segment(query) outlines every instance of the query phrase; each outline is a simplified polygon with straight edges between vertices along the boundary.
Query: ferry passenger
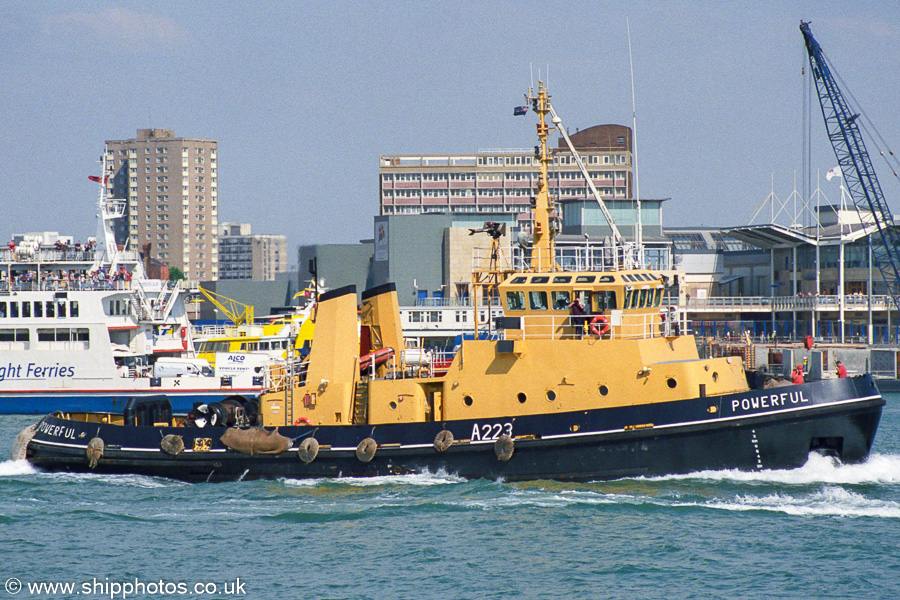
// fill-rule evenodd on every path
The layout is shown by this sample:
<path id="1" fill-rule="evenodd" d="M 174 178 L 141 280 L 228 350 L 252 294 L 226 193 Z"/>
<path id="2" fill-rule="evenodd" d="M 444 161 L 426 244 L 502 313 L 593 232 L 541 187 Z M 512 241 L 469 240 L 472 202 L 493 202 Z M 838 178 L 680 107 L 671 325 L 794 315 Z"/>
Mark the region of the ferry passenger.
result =
<path id="1" fill-rule="evenodd" d="M 838 378 L 846 378 L 848 374 L 846 368 L 840 360 L 836 361 L 837 373 Z"/>

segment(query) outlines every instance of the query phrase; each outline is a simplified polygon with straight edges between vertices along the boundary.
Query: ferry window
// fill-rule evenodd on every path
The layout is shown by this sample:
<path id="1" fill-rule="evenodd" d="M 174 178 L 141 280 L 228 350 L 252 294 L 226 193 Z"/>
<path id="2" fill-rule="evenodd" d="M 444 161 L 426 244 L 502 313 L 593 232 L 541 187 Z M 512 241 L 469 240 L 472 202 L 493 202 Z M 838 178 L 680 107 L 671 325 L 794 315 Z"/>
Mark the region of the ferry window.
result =
<path id="1" fill-rule="evenodd" d="M 71 301 L 70 304 L 70 316 L 74 318 L 79 317 L 79 306 L 77 301 Z"/>
<path id="2" fill-rule="evenodd" d="M 71 337 L 70 334 L 70 330 L 66 328 L 56 329 L 56 341 L 70 341 Z"/>
<path id="3" fill-rule="evenodd" d="M 623 308 L 628 309 L 632 308 L 632 303 L 634 295 L 633 290 L 626 290 L 625 295 L 625 299 L 624 303 Z"/>
<path id="4" fill-rule="evenodd" d="M 568 291 L 552 291 L 552 304 L 554 310 L 567 310 L 570 303 L 570 295 Z"/>
<path id="5" fill-rule="evenodd" d="M 575 280 L 575 283 L 593 283 L 595 279 L 595 276 L 577 276 Z"/>
<path id="6" fill-rule="evenodd" d="M 557 276 L 553 278 L 553 282 L 554 284 L 559 283 L 569 283 L 571 280 L 571 276 Z"/>
<path id="7" fill-rule="evenodd" d="M 67 304 L 65 300 L 57 300 L 57 316 L 60 318 L 66 318 L 66 306 Z"/>
<path id="8" fill-rule="evenodd" d="M 531 283 L 536 284 L 541 284 L 546 283 L 550 280 L 548 276 L 537 276 L 532 278 Z"/>
<path id="9" fill-rule="evenodd" d="M 10 302 L 10 317 L 13 318 L 18 318 L 19 316 L 19 303 L 17 302 Z"/>
<path id="10" fill-rule="evenodd" d="M 507 292 L 507 310 L 516 311 L 524 310 L 525 302 L 524 292 L 518 291 L 513 292 Z"/>
<path id="11" fill-rule="evenodd" d="M 55 315 L 55 303 L 52 301 L 46 301 L 46 316 L 49 318 L 53 318 Z"/>
<path id="12" fill-rule="evenodd" d="M 40 327 L 37 331 L 38 337 L 38 341 L 50 342 L 55 341 L 56 338 L 54 329 L 40 329 Z"/>
<path id="13" fill-rule="evenodd" d="M 43 317 L 43 303 L 39 301 L 35 301 L 33 306 L 34 312 L 34 317 L 38 318 Z"/>
<path id="14" fill-rule="evenodd" d="M 247 344 L 244 342 L 239 345 L 239 350 L 242 351 L 246 351 L 247 349 Z"/>
<path id="15" fill-rule="evenodd" d="M 639 307 L 644 307 L 642 308 L 648 307 L 648 294 L 649 290 L 645 289 L 641 289 L 640 294 Z"/>
<path id="16" fill-rule="evenodd" d="M 30 318 L 31 316 L 31 302 L 23 302 L 22 305 L 22 317 L 26 318 Z"/>
<path id="17" fill-rule="evenodd" d="M 7 316 L 7 303 L 5 302 L 0 302 L 0 318 L 6 318 Z"/>
<path id="18" fill-rule="evenodd" d="M 29 329 L 0 329 L 0 342 L 29 342 Z"/>
<path id="19" fill-rule="evenodd" d="M 601 283 L 611 283 L 615 281 L 615 277 L 610 275 L 604 275 L 599 277 L 598 282 Z"/>
<path id="20" fill-rule="evenodd" d="M 511 283 L 518 284 L 524 283 L 527 281 L 527 277 L 521 276 L 517 277 L 515 277 L 511 282 Z"/>
<path id="21" fill-rule="evenodd" d="M 89 342 L 89 329 L 85 328 L 78 328 L 76 329 L 72 329 L 72 337 L 73 341 Z"/>
<path id="22" fill-rule="evenodd" d="M 547 310 L 547 293 L 544 291 L 530 291 L 529 294 L 529 298 L 530 308 L 533 310 Z"/>

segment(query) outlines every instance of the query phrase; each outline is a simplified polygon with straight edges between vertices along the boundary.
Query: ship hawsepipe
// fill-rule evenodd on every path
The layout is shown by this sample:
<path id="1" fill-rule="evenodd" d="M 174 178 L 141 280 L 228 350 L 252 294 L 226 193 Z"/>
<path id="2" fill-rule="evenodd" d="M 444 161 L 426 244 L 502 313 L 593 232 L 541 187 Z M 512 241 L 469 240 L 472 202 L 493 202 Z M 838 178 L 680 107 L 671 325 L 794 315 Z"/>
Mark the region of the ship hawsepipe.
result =
<path id="1" fill-rule="evenodd" d="M 723 469 L 756 470 L 800 468 L 813 450 L 831 455 L 846 463 L 862 462 L 869 454 L 885 402 L 870 375 L 819 381 L 795 386 L 750 390 L 733 394 L 660 403 L 549 414 L 441 422 L 328 426 L 291 426 L 278 428 L 278 433 L 290 439 L 292 448 L 279 454 L 243 454 L 227 448 L 219 441 L 226 428 L 131 426 L 88 422 L 51 415 L 40 421 L 25 455 L 35 466 L 48 471 L 131 473 L 193 481 L 216 481 L 269 478 L 358 477 L 442 471 L 468 478 L 515 480 L 551 479 L 577 481 L 674 474 Z M 309 464 L 299 458 L 298 446 L 311 436 L 320 444 L 317 455 Z M 174 456 L 161 450 L 160 440 L 168 435 L 182 436 L 185 450 Z M 87 455 L 89 441 L 100 437 L 105 450 L 92 469 Z M 366 463 L 357 456 L 357 447 L 368 437 L 375 441 L 374 456 Z M 453 444 L 440 452 L 435 442 L 445 429 L 452 433 Z"/>

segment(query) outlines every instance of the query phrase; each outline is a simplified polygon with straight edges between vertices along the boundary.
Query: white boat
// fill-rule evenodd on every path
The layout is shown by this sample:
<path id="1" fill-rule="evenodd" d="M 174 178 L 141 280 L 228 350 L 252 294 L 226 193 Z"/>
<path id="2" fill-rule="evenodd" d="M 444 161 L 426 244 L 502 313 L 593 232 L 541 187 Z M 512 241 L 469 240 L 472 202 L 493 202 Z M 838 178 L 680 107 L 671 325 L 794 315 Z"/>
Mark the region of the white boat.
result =
<path id="1" fill-rule="evenodd" d="M 139 252 L 118 249 L 115 243 L 112 221 L 124 215 L 124 201 L 105 198 L 105 186 L 101 181 L 98 206 L 99 218 L 97 242 L 81 249 L 30 238 L 0 251 L 0 413 L 33 414 L 60 411 L 121 411 L 129 398 L 161 394 L 168 396 L 176 412 L 190 411 L 195 402 L 207 403 L 234 397 L 245 399 L 257 398 L 264 385 L 263 375 L 252 370 L 216 378 L 210 369 L 197 368 L 187 308 L 190 292 L 180 281 L 175 283 L 147 278 Z"/>

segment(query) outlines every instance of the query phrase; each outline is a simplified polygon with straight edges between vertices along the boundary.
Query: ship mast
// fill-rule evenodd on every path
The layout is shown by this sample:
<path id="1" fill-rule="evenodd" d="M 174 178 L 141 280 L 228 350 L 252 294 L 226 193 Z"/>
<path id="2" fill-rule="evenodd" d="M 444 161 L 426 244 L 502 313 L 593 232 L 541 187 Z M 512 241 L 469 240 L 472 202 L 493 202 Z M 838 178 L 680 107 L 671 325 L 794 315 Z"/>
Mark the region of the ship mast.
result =
<path id="1" fill-rule="evenodd" d="M 551 226 L 551 215 L 555 208 L 549 193 L 548 167 L 552 159 L 548 151 L 547 143 L 550 133 L 547 121 L 547 115 L 551 113 L 550 97 L 542 81 L 539 81 L 537 95 L 532 94 L 534 89 L 530 88 L 526 99 L 531 102 L 534 112 L 540 116 L 537 131 L 540 145 L 535 147 L 535 157 L 538 161 L 539 171 L 536 194 L 532 204 L 533 221 L 532 268 L 536 271 L 543 272 L 552 270 L 554 265 L 554 232 Z"/>

